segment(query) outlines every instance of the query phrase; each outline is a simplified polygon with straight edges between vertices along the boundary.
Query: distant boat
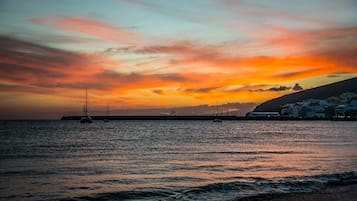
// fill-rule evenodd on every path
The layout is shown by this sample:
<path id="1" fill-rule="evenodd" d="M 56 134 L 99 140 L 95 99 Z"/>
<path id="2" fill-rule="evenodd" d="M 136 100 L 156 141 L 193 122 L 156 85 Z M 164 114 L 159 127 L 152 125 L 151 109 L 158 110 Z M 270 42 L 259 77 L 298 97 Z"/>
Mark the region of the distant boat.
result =
<path id="1" fill-rule="evenodd" d="M 89 116 L 82 116 L 80 119 L 80 123 L 92 123 L 93 121 L 91 117 Z"/>
<path id="2" fill-rule="evenodd" d="M 109 118 L 108 120 L 109 114 L 109 105 L 107 105 L 106 116 L 103 120 L 105 122 L 109 122 Z"/>
<path id="3" fill-rule="evenodd" d="M 213 119 L 213 122 L 221 123 L 224 121 L 222 119 L 218 118 L 219 115 L 219 109 L 217 104 L 216 107 L 216 115 L 215 115 L 217 118 Z"/>
<path id="4" fill-rule="evenodd" d="M 215 122 L 222 123 L 224 121 L 222 119 L 216 118 L 212 121 Z"/>
<path id="5" fill-rule="evenodd" d="M 88 98 L 87 89 L 86 87 L 85 94 L 85 104 L 84 108 L 83 115 L 80 119 L 80 123 L 91 123 L 93 122 L 92 118 L 88 115 Z"/>

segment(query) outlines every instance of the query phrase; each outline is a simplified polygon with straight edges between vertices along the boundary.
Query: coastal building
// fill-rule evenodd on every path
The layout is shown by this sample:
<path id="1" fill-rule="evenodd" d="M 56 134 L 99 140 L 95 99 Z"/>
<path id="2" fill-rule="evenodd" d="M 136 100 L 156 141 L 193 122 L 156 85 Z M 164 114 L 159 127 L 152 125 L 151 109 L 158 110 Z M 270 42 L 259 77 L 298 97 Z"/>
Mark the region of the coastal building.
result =
<path id="1" fill-rule="evenodd" d="M 297 118 L 306 118 L 311 119 L 315 118 L 322 119 L 326 119 L 334 117 L 341 118 L 349 118 L 353 117 L 353 118 L 357 116 L 357 95 L 353 93 L 344 93 L 337 97 L 330 97 L 326 99 L 314 99 L 304 100 L 303 102 L 289 103 L 282 106 L 280 113 L 282 117 Z"/>
<path id="2" fill-rule="evenodd" d="M 281 112 L 281 116 L 284 117 L 299 118 L 300 116 L 300 112 L 302 105 L 301 101 L 296 103 L 290 103 L 282 106 Z"/>
<path id="3" fill-rule="evenodd" d="M 281 112 L 281 116 L 285 117 L 296 118 L 327 118 L 327 114 L 326 109 L 328 108 L 329 104 L 324 100 L 311 99 L 302 102 L 292 103 L 287 104 L 282 106 Z"/>
<path id="4" fill-rule="evenodd" d="M 355 98 L 353 99 L 352 99 L 350 103 L 345 105 L 340 105 L 336 106 L 335 111 L 335 116 L 338 118 L 345 118 L 356 117 L 357 115 L 357 99 Z"/>
<path id="5" fill-rule="evenodd" d="M 323 118 L 321 119 L 327 118 L 326 111 L 326 107 L 327 109 L 328 105 L 327 101 L 323 100 L 320 100 L 312 99 L 305 102 L 304 102 L 302 111 L 301 111 L 303 119 L 304 118 Z"/>

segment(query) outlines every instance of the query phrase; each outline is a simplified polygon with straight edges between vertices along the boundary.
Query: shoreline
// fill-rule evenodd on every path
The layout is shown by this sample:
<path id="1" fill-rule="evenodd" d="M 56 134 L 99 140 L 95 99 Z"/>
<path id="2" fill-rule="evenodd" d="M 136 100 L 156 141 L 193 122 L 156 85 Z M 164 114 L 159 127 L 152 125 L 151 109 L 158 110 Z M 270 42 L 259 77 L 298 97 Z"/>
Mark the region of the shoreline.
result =
<path id="1" fill-rule="evenodd" d="M 189 115 L 183 116 L 185 115 L 169 116 L 160 115 L 158 116 L 147 116 L 141 115 L 139 116 L 92 116 L 90 117 L 94 120 L 105 120 L 103 119 L 112 120 L 193 120 L 191 121 L 200 120 L 209 120 L 211 121 L 216 119 L 232 121 L 233 120 L 243 121 L 244 120 L 267 120 L 288 121 L 292 120 L 297 121 L 357 121 L 357 117 L 345 118 L 302 118 L 280 117 L 256 117 L 234 116 L 214 116 L 208 115 L 210 116 Z M 64 116 L 60 119 L 63 120 L 80 120 L 81 116 Z"/>
<path id="2" fill-rule="evenodd" d="M 264 194 L 255 196 L 236 199 L 235 201 L 355 201 L 357 197 L 357 184 L 347 184 L 343 185 L 339 185 L 333 186 L 329 185 L 322 188 L 318 190 L 310 192 L 291 193 L 271 194 Z"/>

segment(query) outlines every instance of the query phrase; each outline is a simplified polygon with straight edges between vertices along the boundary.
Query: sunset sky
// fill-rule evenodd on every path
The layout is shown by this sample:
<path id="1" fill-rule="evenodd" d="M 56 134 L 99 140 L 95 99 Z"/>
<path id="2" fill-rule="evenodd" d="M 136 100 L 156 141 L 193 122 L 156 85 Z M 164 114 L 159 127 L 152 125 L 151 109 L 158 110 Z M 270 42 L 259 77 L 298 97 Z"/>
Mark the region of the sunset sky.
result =
<path id="1" fill-rule="evenodd" d="M 275 97 L 294 92 L 296 83 L 305 89 L 338 81 L 357 76 L 357 0 L 245 0 L 82 0 L 0 0 L 0 119 L 13 118 L 60 118 L 62 114 L 81 113 L 85 88 L 89 89 L 90 107 L 93 111 L 105 110 L 107 104 L 113 109 L 161 108 L 232 103 L 260 103 Z"/>

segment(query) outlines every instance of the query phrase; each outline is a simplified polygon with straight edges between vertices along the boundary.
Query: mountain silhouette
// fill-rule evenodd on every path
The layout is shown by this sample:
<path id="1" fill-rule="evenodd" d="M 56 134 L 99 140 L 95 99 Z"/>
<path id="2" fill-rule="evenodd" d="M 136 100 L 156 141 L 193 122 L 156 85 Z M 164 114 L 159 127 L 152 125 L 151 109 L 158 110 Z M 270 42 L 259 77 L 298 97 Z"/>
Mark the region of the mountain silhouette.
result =
<path id="1" fill-rule="evenodd" d="M 305 90 L 282 96 L 265 102 L 257 106 L 254 110 L 256 112 L 264 112 L 273 111 L 280 112 L 282 106 L 286 104 L 291 103 L 299 102 L 304 100 L 313 99 L 325 99 L 329 97 L 342 95 L 340 94 L 344 93 L 349 92 L 357 93 L 357 77 L 353 78 L 318 87 Z"/>

